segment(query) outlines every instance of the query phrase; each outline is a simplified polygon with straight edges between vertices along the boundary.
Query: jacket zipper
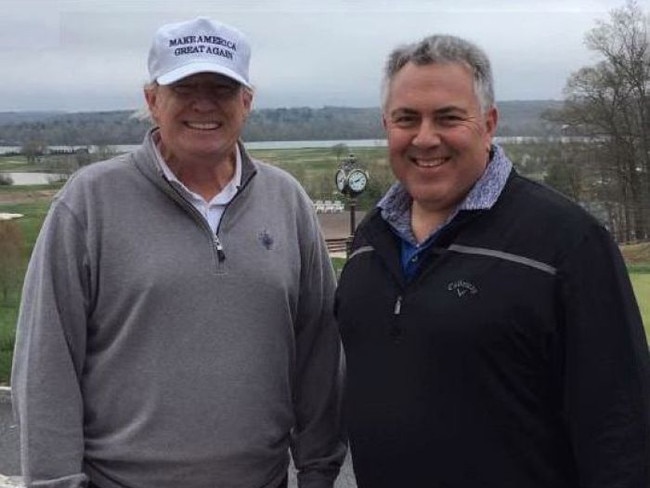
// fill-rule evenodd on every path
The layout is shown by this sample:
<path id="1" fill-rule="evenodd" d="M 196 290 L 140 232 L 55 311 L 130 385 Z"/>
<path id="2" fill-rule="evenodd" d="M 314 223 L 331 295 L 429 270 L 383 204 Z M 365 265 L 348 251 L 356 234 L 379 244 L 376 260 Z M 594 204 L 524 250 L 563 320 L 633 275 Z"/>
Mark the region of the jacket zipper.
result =
<path id="1" fill-rule="evenodd" d="M 250 183 L 251 179 L 255 176 L 256 172 L 253 172 L 237 189 L 237 191 L 233 197 L 225 206 L 215 232 L 213 235 L 214 244 L 216 248 L 218 261 L 220 265 L 226 258 L 225 252 L 222 244 L 218 236 L 219 230 L 223 221 L 225 215 L 231 205 L 240 195 L 243 191 L 246 186 Z"/>
<path id="2" fill-rule="evenodd" d="M 212 230 L 201 213 L 195 208 L 193 204 L 186 199 L 184 195 L 177 190 L 174 185 L 170 184 L 168 186 L 172 191 L 176 198 L 177 198 L 183 202 L 183 204 L 190 213 L 199 226 L 206 229 L 211 238 L 212 246 L 216 253 L 217 258 L 216 269 L 217 273 L 221 269 L 221 265 L 225 260 L 226 257 L 223 246 L 217 234 L 212 232 Z"/>
<path id="3" fill-rule="evenodd" d="M 255 175 L 257 171 L 253 171 L 238 189 L 237 193 L 234 196 L 226 205 L 223 212 L 215 233 L 214 234 L 205 219 L 194 206 L 191 202 L 190 202 L 171 184 L 167 185 L 171 188 L 175 195 L 183 201 L 185 205 L 189 207 L 191 212 L 199 224 L 205 228 L 206 226 L 212 239 L 212 243 L 217 255 L 217 272 L 221 268 L 221 264 L 225 261 L 226 257 L 223 245 L 218 236 L 219 229 L 223 220 L 224 215 L 230 206 L 239 196 Z"/>
<path id="4" fill-rule="evenodd" d="M 399 343 L 403 335 L 403 329 L 401 326 L 401 322 L 400 318 L 402 306 L 402 295 L 398 295 L 395 302 L 393 312 L 393 316 L 392 325 L 390 331 L 390 335 L 395 343 Z"/>
<path id="5" fill-rule="evenodd" d="M 214 245 L 216 249 L 218 262 L 221 263 L 225 260 L 225 253 L 223 249 L 223 246 L 216 233 L 213 236 Z"/>

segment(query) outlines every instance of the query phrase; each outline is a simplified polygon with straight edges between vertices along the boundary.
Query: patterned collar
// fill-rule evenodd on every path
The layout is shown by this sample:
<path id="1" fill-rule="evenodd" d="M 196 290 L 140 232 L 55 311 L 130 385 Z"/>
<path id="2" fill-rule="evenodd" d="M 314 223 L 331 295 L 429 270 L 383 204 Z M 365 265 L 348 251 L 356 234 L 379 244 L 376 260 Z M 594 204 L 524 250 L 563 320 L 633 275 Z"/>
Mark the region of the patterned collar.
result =
<path id="1" fill-rule="evenodd" d="M 478 210 L 491 208 L 497 200 L 505 185 L 512 168 L 512 164 L 499 145 L 493 144 L 491 151 L 491 159 L 485 171 L 461 203 L 442 225 L 431 234 L 435 234 L 446 225 L 462 210 Z M 377 205 L 381 210 L 381 216 L 396 232 L 400 237 L 414 245 L 418 245 L 411 227 L 411 209 L 412 199 L 406 190 L 400 182 L 395 182 Z"/>

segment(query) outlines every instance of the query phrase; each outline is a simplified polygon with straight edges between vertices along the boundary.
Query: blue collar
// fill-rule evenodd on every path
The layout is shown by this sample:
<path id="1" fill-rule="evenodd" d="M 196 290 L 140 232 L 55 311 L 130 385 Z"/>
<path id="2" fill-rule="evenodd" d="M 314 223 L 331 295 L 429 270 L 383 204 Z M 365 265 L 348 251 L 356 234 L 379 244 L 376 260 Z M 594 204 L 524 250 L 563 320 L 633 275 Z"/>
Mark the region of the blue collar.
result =
<path id="1" fill-rule="evenodd" d="M 505 185 L 512 168 L 512 164 L 500 146 L 493 144 L 491 154 L 491 158 L 484 173 L 475 184 L 465 198 L 443 224 L 430 235 L 423 243 L 427 242 L 444 227 L 462 210 L 472 210 L 489 209 L 495 204 Z M 377 205 L 381 210 L 381 216 L 393 229 L 400 238 L 413 246 L 419 247 L 411 228 L 411 211 L 412 199 L 404 187 L 400 182 L 395 182 Z"/>

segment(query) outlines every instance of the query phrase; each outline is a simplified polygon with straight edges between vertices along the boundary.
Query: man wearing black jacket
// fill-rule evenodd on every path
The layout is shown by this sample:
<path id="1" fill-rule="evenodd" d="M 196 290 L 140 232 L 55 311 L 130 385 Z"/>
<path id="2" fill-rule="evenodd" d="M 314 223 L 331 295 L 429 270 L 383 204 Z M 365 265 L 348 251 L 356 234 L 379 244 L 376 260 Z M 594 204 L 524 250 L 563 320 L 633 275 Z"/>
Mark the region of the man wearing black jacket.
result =
<path id="1" fill-rule="evenodd" d="M 477 46 L 453 36 L 433 36 L 393 51 L 387 61 L 383 90 L 383 114 L 391 166 L 398 181 L 360 225 L 339 284 L 336 308 L 347 359 L 346 410 L 355 475 L 360 488 L 479 488 L 650 488 L 650 374 L 647 345 L 637 304 L 618 248 L 602 225 L 566 197 L 517 174 L 501 148 L 492 142 L 498 119 L 489 60 Z"/>

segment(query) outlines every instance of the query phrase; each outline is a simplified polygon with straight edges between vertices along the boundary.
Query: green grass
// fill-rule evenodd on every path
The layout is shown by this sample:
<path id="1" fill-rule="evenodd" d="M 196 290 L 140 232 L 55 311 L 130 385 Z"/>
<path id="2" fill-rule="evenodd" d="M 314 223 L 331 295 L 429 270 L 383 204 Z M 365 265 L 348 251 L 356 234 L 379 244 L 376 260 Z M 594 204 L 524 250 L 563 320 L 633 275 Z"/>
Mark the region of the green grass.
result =
<path id="1" fill-rule="evenodd" d="M 632 272 L 634 273 L 630 273 L 630 277 L 640 309 L 647 337 L 650 339 L 650 272 L 640 273 Z"/>
<path id="2" fill-rule="evenodd" d="M 255 157 L 262 160 L 276 164 L 303 164 L 307 162 L 314 162 L 327 165 L 328 164 L 338 165 L 338 158 L 336 153 L 330 148 L 301 148 L 299 149 L 251 149 L 249 152 Z M 386 149 L 381 147 L 371 148 L 350 148 L 350 152 L 354 153 L 358 160 L 362 162 L 373 161 L 386 158 Z M 349 153 L 344 153 L 339 157 L 346 157 Z"/>
<path id="3" fill-rule="evenodd" d="M 650 264 L 628 264 L 627 267 L 629 273 L 637 273 L 641 274 L 646 273 L 650 274 Z"/>
<path id="4" fill-rule="evenodd" d="M 11 367 L 14 340 L 15 342 L 15 325 L 17 320 L 18 310 L 18 303 L 16 302 L 0 305 L 0 385 L 8 385 Z"/>
<path id="5" fill-rule="evenodd" d="M 14 155 L 9 156 L 0 156 L 0 172 L 27 172 L 36 170 L 35 166 L 28 164 L 26 159 L 24 156 Z"/>
<path id="6" fill-rule="evenodd" d="M 16 220 L 20 227 L 25 241 L 25 259 L 27 260 L 31 254 L 32 249 L 50 205 L 50 202 L 39 201 L 34 201 L 29 203 L 11 204 L 0 204 L 0 213 L 16 213 L 25 216 Z M 11 191 L 11 188 L 5 188 L 3 187 L 0 192 Z"/>
<path id="7" fill-rule="evenodd" d="M 337 278 L 341 276 L 340 275 L 346 260 L 345 258 L 333 257 L 332 262 Z"/>
<path id="8" fill-rule="evenodd" d="M 61 160 L 61 156 L 50 156 L 42 158 L 41 162 L 33 163 L 29 163 L 25 157 L 21 155 L 0 155 L 0 173 L 5 172 L 48 172 L 52 171 L 52 162 Z"/>
<path id="9" fill-rule="evenodd" d="M 22 277 L 26 269 L 28 260 L 37 236 L 50 204 L 48 201 L 35 201 L 17 204 L 0 204 L 0 212 L 15 213 L 23 214 L 23 217 L 14 221 L 19 225 L 24 239 L 23 256 L 20 265 L 22 270 L 20 282 L 15 284 L 15 290 L 6 299 L 0 295 L 0 385 L 8 384 L 10 373 L 13 347 L 15 336 L 15 325 L 17 320 L 20 297 L 20 290 L 22 286 Z M 0 193 L 11 193 L 21 188 L 25 191 L 25 187 L 0 187 Z M 33 187 L 29 187 L 32 192 Z"/>

